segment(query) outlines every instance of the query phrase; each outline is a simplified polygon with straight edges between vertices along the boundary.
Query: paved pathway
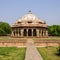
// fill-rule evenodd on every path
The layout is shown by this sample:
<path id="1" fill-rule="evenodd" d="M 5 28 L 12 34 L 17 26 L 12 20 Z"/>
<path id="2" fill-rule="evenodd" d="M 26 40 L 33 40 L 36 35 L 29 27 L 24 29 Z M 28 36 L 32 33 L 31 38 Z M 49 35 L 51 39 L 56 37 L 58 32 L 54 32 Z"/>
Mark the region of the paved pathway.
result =
<path id="1" fill-rule="evenodd" d="M 41 56 L 37 50 L 34 45 L 34 43 L 32 39 L 28 39 L 27 45 L 27 49 L 26 53 L 25 60 L 43 60 Z"/>

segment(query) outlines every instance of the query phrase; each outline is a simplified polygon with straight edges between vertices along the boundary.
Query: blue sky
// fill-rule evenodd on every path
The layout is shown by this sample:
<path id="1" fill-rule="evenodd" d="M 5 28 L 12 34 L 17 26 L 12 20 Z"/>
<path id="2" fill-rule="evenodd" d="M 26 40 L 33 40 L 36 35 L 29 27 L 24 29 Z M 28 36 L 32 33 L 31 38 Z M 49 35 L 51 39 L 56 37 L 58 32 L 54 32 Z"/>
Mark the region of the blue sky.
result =
<path id="1" fill-rule="evenodd" d="M 16 20 L 20 18 L 30 10 L 33 12 L 31 13 L 34 13 L 37 17 L 42 19 L 46 21 L 48 25 L 59 24 L 60 24 L 60 0 L 0 0 L 0 21 L 4 21 L 10 23 L 8 24 L 12 24 L 16 22 Z"/>

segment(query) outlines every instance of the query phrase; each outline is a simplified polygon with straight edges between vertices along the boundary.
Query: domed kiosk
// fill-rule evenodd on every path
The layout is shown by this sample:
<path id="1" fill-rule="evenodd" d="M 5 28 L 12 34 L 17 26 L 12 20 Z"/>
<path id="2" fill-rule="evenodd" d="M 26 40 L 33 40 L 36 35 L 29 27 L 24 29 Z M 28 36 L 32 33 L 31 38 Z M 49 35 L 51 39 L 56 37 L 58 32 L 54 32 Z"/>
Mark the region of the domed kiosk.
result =
<path id="1" fill-rule="evenodd" d="M 32 13 L 31 12 L 30 10 L 28 13 L 23 16 L 22 17 L 22 18 L 17 20 L 16 23 L 15 22 L 12 26 L 12 32 L 11 36 L 16 37 L 48 37 L 48 27 L 46 23 L 46 22 L 41 19 L 37 18 L 37 16 Z"/>

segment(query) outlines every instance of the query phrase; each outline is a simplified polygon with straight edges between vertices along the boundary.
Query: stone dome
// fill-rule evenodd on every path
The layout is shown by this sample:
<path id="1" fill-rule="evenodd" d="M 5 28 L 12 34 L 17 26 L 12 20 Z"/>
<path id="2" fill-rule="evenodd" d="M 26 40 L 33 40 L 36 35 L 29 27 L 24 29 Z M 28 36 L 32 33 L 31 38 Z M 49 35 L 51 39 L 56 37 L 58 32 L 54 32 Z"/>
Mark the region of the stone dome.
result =
<path id="1" fill-rule="evenodd" d="M 28 22 L 30 22 L 28 21 L 35 23 L 39 22 L 44 23 L 44 21 L 43 20 L 38 18 L 37 16 L 32 13 L 31 12 L 30 10 L 29 13 L 28 13 L 23 16 L 22 17 L 22 18 L 17 20 L 17 22 L 23 22 L 21 23 Z"/>
<path id="2" fill-rule="evenodd" d="M 34 14 L 30 13 L 27 14 L 22 17 L 22 20 L 29 20 L 27 21 L 32 20 L 38 20 L 38 19 Z"/>

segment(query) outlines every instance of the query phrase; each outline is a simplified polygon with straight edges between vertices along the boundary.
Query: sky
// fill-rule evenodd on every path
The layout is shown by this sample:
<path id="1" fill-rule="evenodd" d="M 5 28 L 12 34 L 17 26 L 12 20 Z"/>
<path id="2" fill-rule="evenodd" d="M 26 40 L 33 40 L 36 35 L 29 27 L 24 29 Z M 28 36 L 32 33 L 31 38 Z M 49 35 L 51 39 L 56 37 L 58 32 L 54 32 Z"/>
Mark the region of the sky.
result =
<path id="1" fill-rule="evenodd" d="M 16 22 L 16 20 L 20 19 L 21 17 L 27 13 L 28 13 L 29 10 L 31 10 L 33 14 L 34 14 L 39 18 L 40 18 L 45 21 L 47 21 L 45 22 L 49 25 L 57 24 L 55 25 L 60 24 L 60 0 L 0 0 L 0 21 L 7 22 L 11 25 Z"/>

